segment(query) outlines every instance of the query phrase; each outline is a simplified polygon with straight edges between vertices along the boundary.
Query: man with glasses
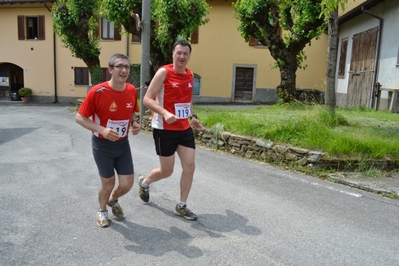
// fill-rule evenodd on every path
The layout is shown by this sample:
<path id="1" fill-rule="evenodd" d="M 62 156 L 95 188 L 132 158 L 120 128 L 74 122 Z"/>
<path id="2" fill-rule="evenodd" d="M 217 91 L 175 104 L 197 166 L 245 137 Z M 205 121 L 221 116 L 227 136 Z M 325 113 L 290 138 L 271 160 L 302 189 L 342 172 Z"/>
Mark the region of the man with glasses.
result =
<path id="1" fill-rule="evenodd" d="M 123 210 L 119 204 L 118 199 L 129 191 L 133 187 L 134 172 L 133 161 L 128 138 L 129 129 L 131 125 L 133 135 L 139 134 L 140 128 L 140 124 L 136 121 L 136 117 L 135 113 L 139 111 L 137 100 L 137 93 L 134 86 L 126 82 L 129 76 L 130 70 L 130 61 L 128 57 L 122 54 L 115 54 L 110 59 L 108 63 L 108 70 L 111 75 L 111 80 L 94 86 L 87 94 L 76 116 L 76 122 L 86 129 L 92 131 L 92 151 L 95 162 L 97 166 L 101 181 L 101 186 L 98 194 L 99 204 L 99 208 L 96 214 L 96 221 L 98 226 L 103 227 L 109 227 L 107 205 L 111 207 L 113 215 L 118 219 L 122 219 L 124 216 Z M 118 185 L 115 187 L 115 171 L 118 176 Z"/>
<path id="2" fill-rule="evenodd" d="M 147 177 L 140 176 L 138 180 L 139 186 L 139 196 L 145 202 L 149 202 L 149 185 L 164 178 L 170 177 L 174 169 L 175 153 L 176 151 L 181 161 L 182 171 L 180 181 L 180 200 L 175 207 L 174 214 L 182 217 L 188 220 L 197 220 L 197 215 L 187 208 L 186 202 L 192 185 L 195 166 L 195 140 L 192 128 L 188 119 L 190 119 L 194 128 L 198 130 L 203 130 L 202 126 L 194 112 L 192 101 L 192 94 L 194 86 L 194 80 L 193 73 L 186 67 L 191 55 L 191 44 L 184 40 L 178 40 L 173 47 L 173 64 L 169 64 L 159 68 L 152 80 L 144 97 L 143 102 L 153 113 L 152 120 L 153 135 L 156 152 L 159 157 L 160 163 L 160 167 L 153 169 Z"/>

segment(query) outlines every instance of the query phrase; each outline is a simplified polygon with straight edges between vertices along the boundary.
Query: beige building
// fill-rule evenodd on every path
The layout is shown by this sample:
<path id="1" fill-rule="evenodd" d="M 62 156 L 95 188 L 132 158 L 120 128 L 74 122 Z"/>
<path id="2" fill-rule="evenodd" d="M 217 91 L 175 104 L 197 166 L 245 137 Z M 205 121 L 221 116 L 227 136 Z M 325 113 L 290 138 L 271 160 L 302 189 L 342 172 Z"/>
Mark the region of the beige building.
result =
<path id="1" fill-rule="evenodd" d="M 52 1 L 20 1 L 0 0 L 0 29 L 2 33 L 0 55 L 0 99 L 7 100 L 14 99 L 15 93 L 22 86 L 32 88 L 33 92 L 32 102 L 58 102 L 67 103 L 85 96 L 90 82 L 86 66 L 82 60 L 72 57 L 71 52 L 62 46 L 59 38 L 53 33 L 51 11 Z M 274 62 L 267 48 L 259 45 L 251 46 L 242 38 L 237 30 L 239 23 L 233 16 L 232 1 L 219 0 L 207 1 L 211 7 L 210 20 L 208 24 L 199 27 L 198 43 L 193 44 L 193 50 L 191 60 L 188 65 L 195 74 L 196 80 L 194 102 L 275 102 L 277 98 L 275 88 L 280 82 L 280 74 L 278 69 L 271 69 Z M 320 40 L 313 40 L 311 46 L 306 48 L 307 59 L 306 64 L 306 70 L 297 70 L 297 88 L 325 90 L 325 77 L 327 42 L 327 36 L 323 35 Z M 141 46 L 139 42 L 133 42 L 131 37 L 114 32 L 112 23 L 105 20 L 100 24 L 101 46 L 101 53 L 100 58 L 105 80 L 108 60 L 113 53 L 123 53 L 128 55 L 133 63 L 140 63 L 141 57 Z"/>

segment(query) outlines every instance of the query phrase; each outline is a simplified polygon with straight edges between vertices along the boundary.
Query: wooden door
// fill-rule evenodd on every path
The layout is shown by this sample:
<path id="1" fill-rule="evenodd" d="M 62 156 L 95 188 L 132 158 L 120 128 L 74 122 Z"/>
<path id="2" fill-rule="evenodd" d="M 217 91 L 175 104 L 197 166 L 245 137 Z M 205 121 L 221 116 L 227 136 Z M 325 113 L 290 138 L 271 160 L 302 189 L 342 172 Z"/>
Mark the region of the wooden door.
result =
<path id="1" fill-rule="evenodd" d="M 377 42 L 379 27 L 375 27 L 367 31 L 359 33 L 353 36 L 352 54 L 350 66 L 347 99 L 347 106 L 364 107 L 372 107 L 372 100 L 373 82 L 375 63 Z"/>
<path id="2" fill-rule="evenodd" d="M 235 75 L 234 96 L 234 101 L 252 101 L 253 95 L 254 73 L 254 68 L 250 67 L 236 67 Z"/>

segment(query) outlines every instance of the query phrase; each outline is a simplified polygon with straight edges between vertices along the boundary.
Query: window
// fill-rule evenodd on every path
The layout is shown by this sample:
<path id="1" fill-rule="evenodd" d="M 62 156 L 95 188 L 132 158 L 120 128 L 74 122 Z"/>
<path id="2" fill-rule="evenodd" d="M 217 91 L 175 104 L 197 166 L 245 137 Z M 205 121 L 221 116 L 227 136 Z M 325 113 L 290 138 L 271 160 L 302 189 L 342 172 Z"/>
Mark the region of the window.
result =
<path id="1" fill-rule="evenodd" d="M 346 59 L 347 53 L 348 39 L 344 39 L 343 41 L 342 39 L 341 46 L 340 55 L 338 65 L 339 63 L 338 74 L 338 78 L 344 78 L 345 76 Z"/>
<path id="2" fill-rule="evenodd" d="M 136 34 L 138 35 L 134 35 L 132 34 L 131 42 L 136 43 L 141 43 L 141 38 L 139 33 Z"/>
<path id="3" fill-rule="evenodd" d="M 74 69 L 74 73 L 75 85 L 89 85 L 89 73 L 88 68 L 79 67 L 75 67 Z"/>
<path id="4" fill-rule="evenodd" d="M 249 42 L 249 46 L 262 46 L 264 45 L 260 43 L 255 37 L 251 36 L 250 35 Z"/>
<path id="5" fill-rule="evenodd" d="M 397 65 L 399 65 L 399 46 L 398 48 L 398 52 L 397 61 Z"/>
<path id="6" fill-rule="evenodd" d="M 108 70 L 108 68 L 101 68 L 102 74 L 102 80 L 103 82 L 108 81 L 111 79 L 111 75 Z"/>
<path id="7" fill-rule="evenodd" d="M 191 44 L 198 44 L 199 40 L 199 31 L 198 26 L 195 31 L 191 34 L 190 40 Z"/>
<path id="8" fill-rule="evenodd" d="M 267 47 L 264 45 L 260 42 L 254 37 L 253 36 L 249 36 L 249 46 L 256 47 Z M 278 34 L 281 38 L 283 33 L 283 32 L 282 28 L 279 28 L 278 30 Z"/>
<path id="9" fill-rule="evenodd" d="M 193 93 L 191 94 L 196 95 L 200 95 L 201 81 L 201 76 L 197 74 L 194 73 L 194 86 Z"/>
<path id="10" fill-rule="evenodd" d="M 117 28 L 113 21 L 110 21 L 105 18 L 101 18 L 101 19 L 97 21 L 99 25 L 99 28 L 95 31 L 95 35 L 100 37 L 103 40 L 121 40 L 121 35 L 119 32 L 120 24 L 118 24 Z"/>
<path id="11" fill-rule="evenodd" d="M 44 16 L 30 16 L 28 17 L 20 15 L 17 17 L 18 21 L 18 39 L 21 40 L 45 40 L 45 29 Z"/>

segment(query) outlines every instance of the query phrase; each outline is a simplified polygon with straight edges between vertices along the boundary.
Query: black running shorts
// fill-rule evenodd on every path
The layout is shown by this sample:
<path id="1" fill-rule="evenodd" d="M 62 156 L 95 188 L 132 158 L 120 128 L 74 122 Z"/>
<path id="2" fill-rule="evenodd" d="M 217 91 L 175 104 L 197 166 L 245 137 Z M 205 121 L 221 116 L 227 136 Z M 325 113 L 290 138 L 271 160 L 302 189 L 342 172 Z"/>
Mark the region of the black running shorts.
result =
<path id="1" fill-rule="evenodd" d="M 118 175 L 129 175 L 134 174 L 133 160 L 132 157 L 128 137 L 126 137 L 122 140 L 114 142 L 110 141 L 106 139 L 101 139 L 93 135 L 92 140 L 92 151 L 100 176 L 105 178 L 109 178 L 115 175 L 115 170 Z"/>
<path id="2" fill-rule="evenodd" d="M 179 145 L 195 149 L 195 140 L 192 128 L 182 131 L 161 130 L 157 129 L 153 129 L 153 136 L 157 155 L 166 157 L 170 156 L 174 154 L 178 146 Z"/>

